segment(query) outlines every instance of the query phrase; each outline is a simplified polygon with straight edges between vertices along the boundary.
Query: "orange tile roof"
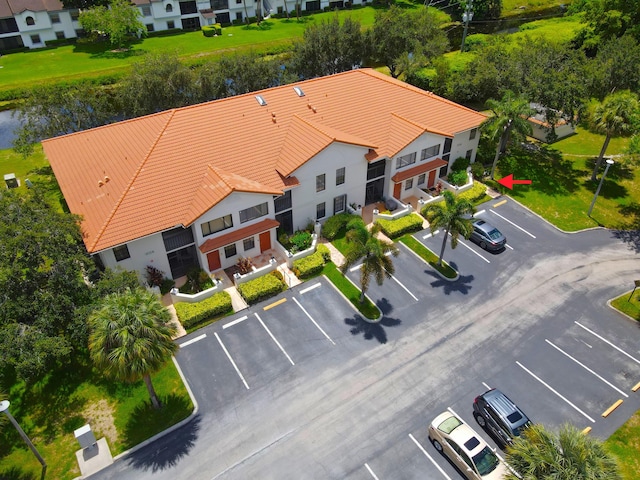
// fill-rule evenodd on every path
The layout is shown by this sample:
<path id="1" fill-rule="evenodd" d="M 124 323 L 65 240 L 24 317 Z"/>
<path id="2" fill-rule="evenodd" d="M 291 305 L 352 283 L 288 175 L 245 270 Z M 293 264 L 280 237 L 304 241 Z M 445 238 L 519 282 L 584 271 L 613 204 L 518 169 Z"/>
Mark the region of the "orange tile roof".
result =
<path id="1" fill-rule="evenodd" d="M 452 137 L 458 132 L 477 127 L 486 117 L 479 113 L 370 69 L 360 69 L 296 83 L 305 95 L 301 97 L 288 85 L 164 112 L 43 141 L 43 147 L 71 211 L 82 216 L 86 248 L 92 253 L 180 225 L 188 226 L 233 190 L 280 194 L 283 190 L 300 183 L 289 175 L 333 141 L 361 145 L 370 150 L 366 158 L 370 161 L 392 155 L 422 132 L 429 131 Z M 268 103 L 262 107 L 256 100 L 257 93 Z"/>
<path id="2" fill-rule="evenodd" d="M 403 171 L 398 172 L 390 179 L 397 183 L 403 181 L 407 179 L 435 169 L 443 166 L 447 165 L 447 162 L 441 159 L 436 159 L 423 164 L 419 165 Z"/>
<path id="3" fill-rule="evenodd" d="M 277 228 L 280 224 L 278 221 L 271 219 L 264 219 L 266 220 L 233 231 L 205 241 L 199 248 L 203 254 L 220 248 L 238 241 L 255 235 L 269 230 L 273 228 Z"/>

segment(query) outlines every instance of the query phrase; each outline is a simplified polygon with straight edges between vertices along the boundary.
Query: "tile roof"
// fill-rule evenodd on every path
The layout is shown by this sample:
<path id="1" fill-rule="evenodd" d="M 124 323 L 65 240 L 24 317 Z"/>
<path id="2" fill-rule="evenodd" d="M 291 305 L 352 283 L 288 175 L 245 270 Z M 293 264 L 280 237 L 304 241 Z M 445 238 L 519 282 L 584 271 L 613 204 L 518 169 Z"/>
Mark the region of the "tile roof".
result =
<path id="1" fill-rule="evenodd" d="M 486 117 L 479 113 L 370 69 L 360 69 L 160 113 L 43 141 L 43 147 L 71 211 L 82 216 L 86 248 L 92 253 L 179 225 L 187 226 L 233 190 L 278 194 L 299 182 L 289 175 L 333 141 L 361 145 L 369 151 L 365 158 L 370 161 L 394 155 L 399 149 L 426 130 L 452 137 L 457 133 L 477 127 Z M 255 100 L 258 93 L 267 101 L 263 107 Z M 299 97 L 292 88 L 298 85 L 306 94 Z"/>
<path id="2" fill-rule="evenodd" d="M 271 219 L 266 219 L 259 222 L 210 239 L 206 241 L 199 247 L 200 251 L 204 254 L 241 240 L 269 230 L 273 228 L 277 228 L 280 224 L 278 221 Z"/>
<path id="3" fill-rule="evenodd" d="M 27 10 L 32 12 L 45 11 L 59 11 L 64 10 L 64 6 L 60 0 L 5 0 L 13 13 L 16 14 L 21 13 Z M 0 8 L 3 12 L 5 8 Z"/>
<path id="4" fill-rule="evenodd" d="M 397 183 L 416 176 L 431 170 L 447 165 L 447 162 L 439 158 L 428 162 L 411 168 L 403 171 L 398 172 L 390 179 Z"/>

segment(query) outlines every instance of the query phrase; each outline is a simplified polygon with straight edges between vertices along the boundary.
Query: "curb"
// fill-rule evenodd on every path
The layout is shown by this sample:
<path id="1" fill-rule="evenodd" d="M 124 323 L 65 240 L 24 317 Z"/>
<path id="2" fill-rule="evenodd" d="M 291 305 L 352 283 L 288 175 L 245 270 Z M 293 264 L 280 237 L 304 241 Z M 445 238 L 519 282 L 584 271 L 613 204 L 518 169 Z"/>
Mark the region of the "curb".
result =
<path id="1" fill-rule="evenodd" d="M 380 309 L 370 297 L 365 293 L 365 297 L 370 300 L 373 305 L 375 305 L 380 314 L 376 319 L 369 319 L 364 316 L 338 288 L 326 275 L 321 275 L 337 293 L 342 296 L 348 304 L 357 314 L 362 315 L 363 320 L 369 323 L 378 323 L 382 319 L 383 315 Z M 360 290 L 346 275 L 343 275 L 345 278 Z"/>
<path id="2" fill-rule="evenodd" d="M 636 325 L 640 324 L 640 322 L 634 318 L 621 311 L 612 305 L 612 301 L 616 298 L 618 298 L 619 297 L 615 297 L 608 300 L 607 299 L 606 305 L 610 308 Z M 631 289 L 629 292 L 625 292 L 625 294 L 631 292 Z"/>
<path id="3" fill-rule="evenodd" d="M 456 276 L 453 278 L 449 278 L 445 276 L 427 262 L 409 247 L 405 245 L 401 242 L 396 242 L 407 250 L 422 262 L 444 280 L 451 282 L 457 281 L 460 276 L 459 272 L 449 265 L 456 273 Z"/>

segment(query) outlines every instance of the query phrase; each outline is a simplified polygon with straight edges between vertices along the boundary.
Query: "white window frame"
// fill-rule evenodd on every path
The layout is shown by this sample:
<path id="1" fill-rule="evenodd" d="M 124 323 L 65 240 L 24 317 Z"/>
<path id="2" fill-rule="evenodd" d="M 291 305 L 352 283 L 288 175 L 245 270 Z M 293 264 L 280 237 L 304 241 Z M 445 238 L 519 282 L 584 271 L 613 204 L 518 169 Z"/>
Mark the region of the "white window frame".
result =
<path id="1" fill-rule="evenodd" d="M 430 147 L 426 148 L 421 151 L 421 161 L 436 156 L 440 153 L 440 144 L 437 144 Z"/>
<path id="2" fill-rule="evenodd" d="M 416 152 L 413 152 L 396 158 L 396 170 L 400 169 L 409 165 L 411 165 L 415 163 L 416 159 Z"/>

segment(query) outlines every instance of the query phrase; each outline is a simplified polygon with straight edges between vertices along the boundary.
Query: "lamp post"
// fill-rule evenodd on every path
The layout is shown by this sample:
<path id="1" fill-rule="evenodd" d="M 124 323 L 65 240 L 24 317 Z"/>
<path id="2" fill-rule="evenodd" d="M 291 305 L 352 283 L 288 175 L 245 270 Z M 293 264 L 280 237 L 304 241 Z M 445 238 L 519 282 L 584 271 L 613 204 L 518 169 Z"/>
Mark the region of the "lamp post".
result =
<path id="1" fill-rule="evenodd" d="M 0 412 L 3 412 L 9 419 L 38 460 L 41 464 L 43 468 L 42 473 L 42 478 L 44 478 L 47 466 L 45 460 L 44 460 L 26 434 L 15 419 L 9 412 L 10 401 L 5 400 L 0 403 Z"/>
<path id="2" fill-rule="evenodd" d="M 602 186 L 607 173 L 610 166 L 614 164 L 614 161 L 611 159 L 607 159 L 606 162 L 606 166 L 602 176 L 599 184 L 597 188 L 592 201 L 590 207 L 588 211 L 588 216 L 591 216 L 592 211 Z"/>
<path id="3" fill-rule="evenodd" d="M 466 11 L 463 13 L 462 18 L 464 23 L 464 27 L 461 45 L 461 52 L 464 52 L 465 48 L 465 44 L 468 28 L 469 23 L 472 19 L 473 15 L 472 8 L 472 0 L 467 1 Z"/>

